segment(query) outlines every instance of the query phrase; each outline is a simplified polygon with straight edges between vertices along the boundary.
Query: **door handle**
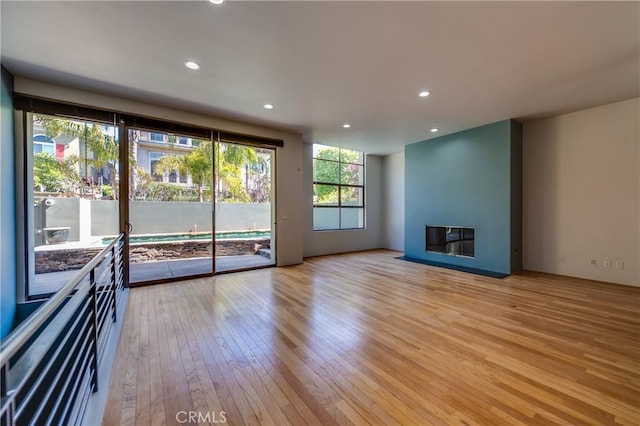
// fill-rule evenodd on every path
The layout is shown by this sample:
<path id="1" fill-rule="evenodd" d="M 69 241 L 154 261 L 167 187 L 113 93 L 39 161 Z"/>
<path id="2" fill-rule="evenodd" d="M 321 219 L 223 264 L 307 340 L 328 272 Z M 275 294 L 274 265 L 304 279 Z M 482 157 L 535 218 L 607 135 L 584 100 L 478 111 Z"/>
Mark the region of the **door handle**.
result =
<path id="1" fill-rule="evenodd" d="M 127 222 L 126 225 L 126 233 L 128 234 L 132 233 L 133 229 L 133 225 L 129 222 Z"/>

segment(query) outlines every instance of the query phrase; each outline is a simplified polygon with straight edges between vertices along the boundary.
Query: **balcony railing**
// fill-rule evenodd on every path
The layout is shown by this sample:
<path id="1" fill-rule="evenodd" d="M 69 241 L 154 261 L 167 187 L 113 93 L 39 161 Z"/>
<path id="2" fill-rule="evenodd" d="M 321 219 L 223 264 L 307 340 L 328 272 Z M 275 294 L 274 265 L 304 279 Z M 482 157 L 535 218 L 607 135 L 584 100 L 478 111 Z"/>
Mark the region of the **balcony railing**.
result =
<path id="1" fill-rule="evenodd" d="M 120 303 L 124 300 L 123 249 L 123 233 L 94 258 L 68 283 L 39 308 L 6 338 L 0 349 L 0 426 L 57 424 L 66 425 L 82 424 L 88 402 L 92 394 L 98 390 L 98 373 L 103 360 L 108 338 L 116 321 Z"/>

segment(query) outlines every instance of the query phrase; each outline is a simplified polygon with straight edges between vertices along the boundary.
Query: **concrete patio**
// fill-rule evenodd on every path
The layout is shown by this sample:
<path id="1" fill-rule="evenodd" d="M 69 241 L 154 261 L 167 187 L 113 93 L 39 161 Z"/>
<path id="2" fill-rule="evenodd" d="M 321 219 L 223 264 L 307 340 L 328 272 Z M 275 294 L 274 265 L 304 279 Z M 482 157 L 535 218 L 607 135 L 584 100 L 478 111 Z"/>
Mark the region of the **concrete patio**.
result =
<path id="1" fill-rule="evenodd" d="M 133 264 L 130 265 L 130 283 L 138 283 L 148 281 L 187 277 L 193 275 L 212 273 L 212 258 L 204 258 L 182 259 Z M 35 284 L 28 289 L 31 296 L 42 294 L 54 293 L 77 275 L 80 270 L 71 270 L 67 271 L 39 274 L 35 276 Z M 257 255 L 242 255 L 240 256 L 222 256 L 216 257 L 216 272 L 224 272 L 272 265 L 273 261 L 265 256 Z"/>

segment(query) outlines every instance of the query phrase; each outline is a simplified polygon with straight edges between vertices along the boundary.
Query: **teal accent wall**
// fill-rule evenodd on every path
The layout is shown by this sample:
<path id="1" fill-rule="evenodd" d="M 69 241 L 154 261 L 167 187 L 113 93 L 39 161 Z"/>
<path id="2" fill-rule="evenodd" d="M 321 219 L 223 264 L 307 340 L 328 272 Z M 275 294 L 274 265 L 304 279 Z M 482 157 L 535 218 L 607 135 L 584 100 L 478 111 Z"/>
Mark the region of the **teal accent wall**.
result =
<path id="1" fill-rule="evenodd" d="M 505 274 L 513 273 L 521 268 L 521 196 L 522 180 L 521 139 L 522 129 L 520 124 L 511 119 L 405 146 L 405 256 L 410 258 Z M 449 225 L 475 228 L 475 259 L 427 252 L 425 230 L 426 225 Z"/>
<path id="2" fill-rule="evenodd" d="M 2 66 L 1 71 L 0 116 L 0 192 L 1 196 L 0 207 L 0 339 L 4 338 L 12 329 L 16 310 L 16 246 L 15 233 L 16 225 L 14 149 L 14 116 L 12 96 L 13 90 L 13 76 Z"/>

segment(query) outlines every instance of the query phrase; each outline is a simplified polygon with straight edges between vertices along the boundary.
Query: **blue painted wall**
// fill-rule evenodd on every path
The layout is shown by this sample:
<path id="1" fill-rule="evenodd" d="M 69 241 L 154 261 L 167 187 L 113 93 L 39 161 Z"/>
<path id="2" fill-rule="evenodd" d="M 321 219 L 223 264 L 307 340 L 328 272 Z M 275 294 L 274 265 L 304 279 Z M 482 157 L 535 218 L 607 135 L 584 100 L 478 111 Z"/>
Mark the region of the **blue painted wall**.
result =
<path id="1" fill-rule="evenodd" d="M 512 216 L 521 215 L 521 208 L 517 212 L 521 199 L 512 197 L 512 191 L 521 192 L 521 181 L 511 183 L 515 177 L 521 176 L 521 163 L 512 160 L 521 156 L 520 124 L 508 120 L 405 146 L 405 257 L 437 262 L 494 272 L 510 274 L 519 268 L 518 257 L 521 257 L 521 239 L 511 233 L 521 233 Z M 475 258 L 466 258 L 426 252 L 425 229 L 426 224 L 463 226 L 475 228 Z"/>
<path id="2" fill-rule="evenodd" d="M 13 76 L 2 66 L 0 102 L 0 193 L 2 198 L 0 202 L 0 332 L 0 339 L 4 338 L 12 329 L 16 308 L 16 256 L 15 231 L 16 227 L 15 206 L 14 138 L 14 118 L 12 97 L 13 89 Z"/>

